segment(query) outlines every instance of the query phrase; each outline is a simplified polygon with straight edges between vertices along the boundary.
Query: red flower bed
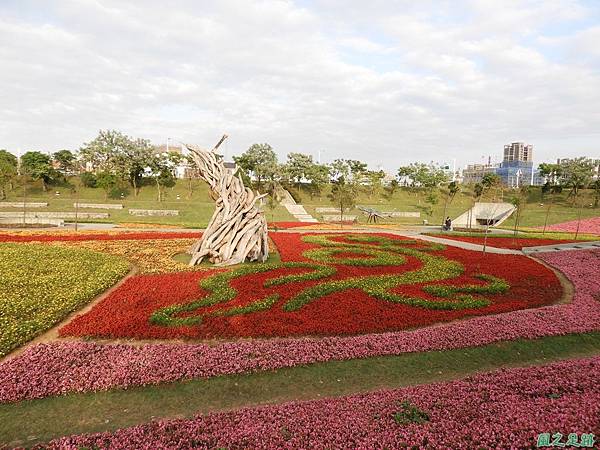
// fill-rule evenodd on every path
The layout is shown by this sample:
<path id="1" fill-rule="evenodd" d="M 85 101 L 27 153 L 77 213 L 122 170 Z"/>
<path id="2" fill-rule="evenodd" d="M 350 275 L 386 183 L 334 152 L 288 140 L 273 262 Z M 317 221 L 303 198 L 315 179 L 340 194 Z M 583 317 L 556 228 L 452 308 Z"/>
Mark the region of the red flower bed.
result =
<path id="1" fill-rule="evenodd" d="M 200 238 L 201 234 L 196 232 L 120 232 L 112 234 L 90 233 L 69 234 L 0 234 L 0 242 L 42 242 L 65 241 L 96 241 L 133 240 L 179 239 L 188 238 Z"/>
<path id="2" fill-rule="evenodd" d="M 576 242 L 582 242 L 573 240 L 565 239 L 520 238 L 506 237 L 487 237 L 487 245 L 491 247 L 520 250 L 525 247 L 553 245 Z M 484 236 L 476 236 L 440 235 L 434 235 L 436 236 L 451 240 L 466 242 L 483 245 L 484 241 Z"/>
<path id="3" fill-rule="evenodd" d="M 283 307 L 290 299 L 309 288 L 334 280 L 347 280 L 354 277 L 404 274 L 424 268 L 423 261 L 411 254 L 404 254 L 405 264 L 375 266 L 334 264 L 337 272 L 323 280 L 305 280 L 264 287 L 264 282 L 277 276 L 308 273 L 306 268 L 281 267 L 270 271 L 246 275 L 231 279 L 229 286 L 239 292 L 232 300 L 188 312 L 178 317 L 204 316 L 202 323 L 197 325 L 168 326 L 151 323 L 150 318 L 156 311 L 170 305 L 185 304 L 205 297 L 210 293 L 199 286 L 199 281 L 218 272 L 213 271 L 137 276 L 130 279 L 87 313 L 76 318 L 60 330 L 60 335 L 124 338 L 220 338 L 358 334 L 406 329 L 455 320 L 467 316 L 493 314 L 512 310 L 537 307 L 555 302 L 561 297 L 562 289 L 560 283 L 552 271 L 530 259 L 519 255 L 482 254 L 448 246 L 445 250 L 427 251 L 428 254 L 459 263 L 464 267 L 464 273 L 434 283 L 451 287 L 481 284 L 474 275 L 483 273 L 505 280 L 510 286 L 509 291 L 484 295 L 491 302 L 483 307 L 460 309 L 436 309 L 382 300 L 366 294 L 362 289 L 340 290 L 315 299 L 296 310 L 286 311 Z M 283 261 L 310 261 L 303 253 L 321 247 L 313 243 L 303 242 L 301 234 L 272 234 Z M 422 291 L 424 283 L 412 282 L 391 288 L 391 293 L 424 299 L 434 304 L 439 299 Z M 280 297 L 270 308 L 232 315 L 218 315 L 218 311 L 233 308 L 240 309 L 277 293 Z M 395 241 L 401 238 L 387 235 Z M 343 236 L 333 238 L 343 240 Z"/>
<path id="4" fill-rule="evenodd" d="M 304 227 L 308 225 L 312 225 L 315 223 L 303 222 L 287 222 L 284 221 L 280 222 L 269 222 L 268 224 L 268 228 L 271 229 L 273 228 L 286 229 L 301 227 Z"/>

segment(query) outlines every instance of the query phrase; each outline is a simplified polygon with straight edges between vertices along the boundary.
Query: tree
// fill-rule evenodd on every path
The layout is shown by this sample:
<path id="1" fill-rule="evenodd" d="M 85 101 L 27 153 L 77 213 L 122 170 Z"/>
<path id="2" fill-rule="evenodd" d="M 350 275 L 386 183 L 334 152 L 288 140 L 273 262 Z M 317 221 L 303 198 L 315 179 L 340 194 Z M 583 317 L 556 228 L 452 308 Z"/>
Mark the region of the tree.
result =
<path id="1" fill-rule="evenodd" d="M 562 166 L 564 182 L 566 186 L 572 188 L 569 193 L 569 197 L 573 196 L 574 200 L 579 194 L 579 190 L 586 187 L 591 182 L 593 174 L 594 166 L 591 160 L 584 157 L 571 159 L 561 164 Z"/>
<path id="2" fill-rule="evenodd" d="M 590 186 L 594 191 L 594 208 L 598 207 L 600 203 L 600 177 L 599 177 L 594 181 L 592 182 Z"/>
<path id="3" fill-rule="evenodd" d="M 514 236 L 516 236 L 518 231 L 519 226 L 523 208 L 526 203 L 527 196 L 529 195 L 529 186 L 523 186 L 518 189 L 511 199 L 511 202 L 516 209 L 514 231 Z"/>
<path id="4" fill-rule="evenodd" d="M 12 183 L 16 179 L 17 173 L 18 162 L 17 157 L 5 150 L 0 150 L 0 200 L 6 200 L 6 186 Z"/>
<path id="5" fill-rule="evenodd" d="M 444 210 L 442 220 L 445 221 L 447 210 L 448 205 L 452 202 L 455 197 L 460 191 L 460 185 L 455 181 L 451 181 L 448 185 L 447 189 L 445 191 L 445 197 Z"/>
<path id="6" fill-rule="evenodd" d="M 184 174 L 187 181 L 187 198 L 191 199 L 193 192 L 193 180 L 199 177 L 198 166 L 193 156 L 191 155 L 185 155 L 182 160 L 185 165 L 185 170 Z"/>
<path id="7" fill-rule="evenodd" d="M 430 188 L 434 188 L 448 181 L 447 175 L 442 168 L 432 164 L 416 163 L 411 163 L 410 165 L 400 167 L 397 173 L 399 180 L 414 187 Z"/>
<path id="8" fill-rule="evenodd" d="M 79 152 L 82 163 L 90 163 L 95 171 L 117 173 L 124 173 L 123 168 L 119 167 L 126 149 L 131 145 L 131 138 L 115 130 L 100 130 L 98 136 L 93 140 L 83 145 Z"/>
<path id="9" fill-rule="evenodd" d="M 181 155 L 173 152 L 169 152 L 154 156 L 150 163 L 150 168 L 157 187 L 157 201 L 162 202 L 164 198 L 164 189 L 166 188 L 175 186 L 176 180 L 174 173 L 175 167 L 181 162 Z"/>
<path id="10" fill-rule="evenodd" d="M 283 167 L 283 170 L 290 179 L 296 182 L 298 191 L 300 189 L 302 180 L 307 178 L 307 175 L 314 163 L 311 155 L 300 153 L 296 153 L 292 152 L 287 155 L 287 161 Z"/>
<path id="11" fill-rule="evenodd" d="M 352 209 L 355 205 L 355 200 L 357 193 L 357 185 L 353 180 L 347 181 L 345 177 L 341 176 L 332 182 L 332 188 L 328 198 L 336 205 L 340 212 L 340 223 L 342 223 L 344 211 L 348 209 Z"/>
<path id="12" fill-rule="evenodd" d="M 97 187 L 97 178 L 95 174 L 91 172 L 83 172 L 80 176 L 80 180 L 82 185 L 85 187 L 89 188 L 93 188 Z"/>
<path id="13" fill-rule="evenodd" d="M 310 182 L 309 190 L 311 198 L 315 195 L 320 195 L 321 192 L 324 185 L 328 184 L 330 181 L 330 173 L 328 165 L 316 164 L 312 164 L 305 175 L 306 179 Z"/>
<path id="14" fill-rule="evenodd" d="M 551 208 L 554 202 L 556 194 L 560 194 L 562 191 L 562 186 L 558 184 L 552 184 L 554 185 L 550 185 L 548 189 L 551 195 L 547 210 L 546 212 L 544 225 L 542 234 L 545 234 L 546 228 L 547 226 Z"/>
<path id="15" fill-rule="evenodd" d="M 386 192 L 388 197 L 393 197 L 399 186 L 399 184 L 397 180 L 396 179 L 392 179 L 388 185 L 384 188 Z"/>
<path id="16" fill-rule="evenodd" d="M 362 182 L 367 170 L 367 164 L 357 160 L 343 159 L 336 159 L 330 165 L 330 169 L 331 177 L 335 180 L 343 176 L 347 183 L 350 181 L 359 183 Z"/>
<path id="17" fill-rule="evenodd" d="M 368 194 L 370 199 L 375 196 L 380 195 L 382 188 L 382 182 L 385 177 L 385 173 L 382 169 L 378 171 L 367 171 L 365 176 L 368 181 Z"/>
<path id="18" fill-rule="evenodd" d="M 438 197 L 436 193 L 433 189 L 428 189 L 425 199 L 425 205 L 420 205 L 416 207 L 429 217 L 433 216 L 434 207 L 439 201 Z"/>
<path id="19" fill-rule="evenodd" d="M 47 191 L 47 185 L 56 177 L 56 173 L 51 165 L 50 157 L 47 155 L 38 151 L 28 151 L 21 158 L 21 163 L 23 172 L 28 175 L 34 180 L 41 180 L 43 191 Z"/>
<path id="20" fill-rule="evenodd" d="M 149 167 L 152 161 L 153 155 L 153 148 L 149 140 L 143 139 L 134 139 L 128 138 L 128 141 L 119 154 L 116 159 L 117 167 L 117 172 L 123 173 L 134 190 L 135 197 L 139 194 L 140 185 L 145 169 Z"/>
<path id="21" fill-rule="evenodd" d="M 501 177 L 494 173 L 486 173 L 482 178 L 481 183 L 483 190 L 482 194 L 490 191 L 501 186 L 502 182 Z M 496 195 L 494 195 L 494 200 L 496 200 Z"/>
<path id="22" fill-rule="evenodd" d="M 69 150 L 60 150 L 55 152 L 52 157 L 54 161 L 58 162 L 59 170 L 64 174 L 71 172 L 75 169 L 76 163 L 76 155 Z"/>
<path id="23" fill-rule="evenodd" d="M 96 174 L 96 185 L 105 191 L 105 200 L 107 200 L 109 196 L 111 196 L 117 186 L 119 181 L 116 175 L 107 171 L 103 171 Z"/>
<path id="24" fill-rule="evenodd" d="M 277 157 L 271 146 L 266 143 L 261 144 L 253 144 L 248 150 L 238 157 L 234 157 L 234 160 L 240 169 L 246 172 L 248 175 L 252 174 L 256 177 L 258 189 L 262 188 L 262 182 L 270 179 L 274 179 L 278 171 Z"/>

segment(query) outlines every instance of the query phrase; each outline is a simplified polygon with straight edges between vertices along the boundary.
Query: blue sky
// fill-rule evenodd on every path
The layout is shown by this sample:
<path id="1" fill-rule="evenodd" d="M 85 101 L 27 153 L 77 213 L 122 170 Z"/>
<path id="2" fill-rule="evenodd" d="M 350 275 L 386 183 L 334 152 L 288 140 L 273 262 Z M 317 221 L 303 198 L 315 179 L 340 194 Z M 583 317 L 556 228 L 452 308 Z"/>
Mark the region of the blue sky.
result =
<path id="1" fill-rule="evenodd" d="M 319 153 L 326 162 L 341 157 L 363 160 L 391 171 L 413 160 L 466 163 L 479 161 L 484 157 L 500 158 L 503 144 L 519 140 L 533 144 L 536 161 L 579 155 L 600 156 L 600 2 L 567 0 L 373 1 L 259 1 L 238 0 L 161 2 L 157 0 L 126 2 L 113 0 L 29 1 L 2 0 L 0 8 L 0 147 L 14 151 L 76 149 L 101 129 L 112 128 L 159 143 L 170 139 L 210 146 L 224 133 L 229 133 L 228 153 L 239 154 L 255 142 L 269 142 L 283 160 L 288 152 Z"/>

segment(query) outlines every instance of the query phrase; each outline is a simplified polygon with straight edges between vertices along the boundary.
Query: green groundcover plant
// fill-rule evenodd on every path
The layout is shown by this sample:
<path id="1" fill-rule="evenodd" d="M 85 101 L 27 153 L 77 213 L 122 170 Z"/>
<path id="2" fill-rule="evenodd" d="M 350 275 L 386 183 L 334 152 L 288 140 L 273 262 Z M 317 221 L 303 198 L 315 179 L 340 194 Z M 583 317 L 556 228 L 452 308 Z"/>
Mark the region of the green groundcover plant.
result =
<path id="1" fill-rule="evenodd" d="M 115 283 L 128 272 L 128 262 L 120 258 L 87 250 L 37 244 L 0 244 L 0 357 L 51 327 Z"/>

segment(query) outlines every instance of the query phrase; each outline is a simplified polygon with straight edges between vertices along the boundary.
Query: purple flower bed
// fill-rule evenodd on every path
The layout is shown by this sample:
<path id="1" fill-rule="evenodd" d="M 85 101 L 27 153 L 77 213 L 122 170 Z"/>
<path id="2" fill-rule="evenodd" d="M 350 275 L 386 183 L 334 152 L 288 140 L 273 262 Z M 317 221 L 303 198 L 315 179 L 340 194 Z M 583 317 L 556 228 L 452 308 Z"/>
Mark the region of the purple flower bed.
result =
<path id="1" fill-rule="evenodd" d="M 600 330 L 600 303 L 596 298 L 600 293 L 600 250 L 545 253 L 541 255 L 544 260 L 563 271 L 576 287 L 576 293 L 572 303 L 486 316 L 410 331 L 347 337 L 285 339 L 229 342 L 212 346 L 204 344 L 148 344 L 144 345 L 104 344 L 89 342 L 58 342 L 31 346 L 20 355 L 0 364 L 0 402 L 11 402 L 67 393 L 119 388 L 187 379 L 274 369 L 330 360 L 339 360 L 485 345 L 498 341 L 587 332 Z"/>
<path id="2" fill-rule="evenodd" d="M 597 379 L 600 368 L 600 356 L 591 359 L 571 360 L 538 367 L 504 370 L 477 375 L 458 381 L 426 385 L 337 398 L 244 409 L 225 413 L 217 413 L 186 420 L 157 421 L 117 431 L 61 438 L 38 448 L 77 449 L 82 448 L 117 449 L 216 448 L 241 449 L 353 448 L 362 449 L 418 447 L 464 449 L 491 448 L 535 448 L 539 433 L 563 433 L 562 444 L 566 442 L 569 433 L 600 435 L 600 384 Z"/>

